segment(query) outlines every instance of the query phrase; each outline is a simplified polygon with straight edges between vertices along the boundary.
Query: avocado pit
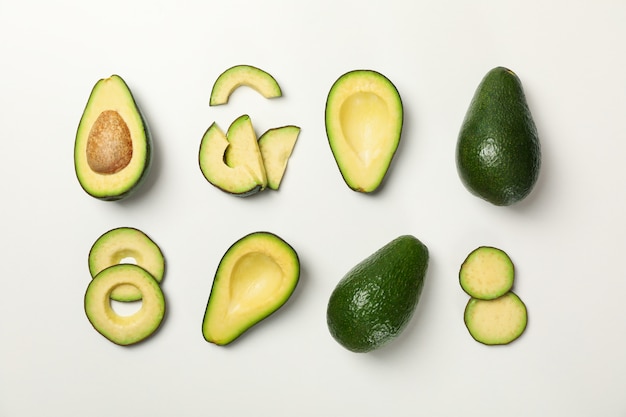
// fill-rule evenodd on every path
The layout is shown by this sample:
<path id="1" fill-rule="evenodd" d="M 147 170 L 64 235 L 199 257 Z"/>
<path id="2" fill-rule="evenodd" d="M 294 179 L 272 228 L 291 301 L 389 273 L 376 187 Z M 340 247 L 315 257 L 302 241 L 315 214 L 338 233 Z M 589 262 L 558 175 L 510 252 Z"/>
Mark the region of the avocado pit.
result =
<path id="1" fill-rule="evenodd" d="M 89 133 L 86 146 L 86 152 L 87 162 L 89 166 L 94 172 L 105 175 L 115 174 L 125 168 L 131 161 L 133 152 L 133 148 L 130 130 L 124 120 L 119 113 L 113 110 L 104 110 L 98 117 L 94 123 Z"/>

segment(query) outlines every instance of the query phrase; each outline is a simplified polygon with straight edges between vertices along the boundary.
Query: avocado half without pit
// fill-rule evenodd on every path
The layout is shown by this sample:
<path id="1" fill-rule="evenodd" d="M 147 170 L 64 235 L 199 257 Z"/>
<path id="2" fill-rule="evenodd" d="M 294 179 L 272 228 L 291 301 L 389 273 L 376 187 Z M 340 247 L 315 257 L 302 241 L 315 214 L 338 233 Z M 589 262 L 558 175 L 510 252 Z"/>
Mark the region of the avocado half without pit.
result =
<path id="1" fill-rule="evenodd" d="M 326 132 L 333 155 L 344 180 L 351 189 L 366 193 L 374 191 L 379 187 L 387 173 L 400 141 L 403 123 L 403 105 L 398 91 L 392 82 L 382 74 L 371 70 L 354 70 L 343 75 L 333 84 L 327 98 L 325 113 Z"/>
<path id="2" fill-rule="evenodd" d="M 74 155 L 75 171 L 80 185 L 89 195 L 102 200 L 119 200 L 128 196 L 143 183 L 149 171 L 152 158 L 152 140 L 144 118 L 128 86 L 120 76 L 114 75 L 97 82 L 93 88 L 79 123 L 75 140 Z"/>
<path id="3" fill-rule="evenodd" d="M 117 264 L 109 267 L 101 271 L 91 280 L 84 297 L 84 309 L 88 319 L 94 328 L 102 335 L 113 343 L 124 346 L 138 343 L 153 334 L 161 325 L 165 312 L 165 299 L 159 284 L 149 272 L 139 266 L 132 264 Z M 120 286 L 131 286 L 141 293 L 141 308 L 136 312 L 128 316 L 121 315 L 115 312 L 111 305 L 111 291 Z"/>
<path id="4" fill-rule="evenodd" d="M 222 258 L 215 274 L 202 325 L 202 332 L 206 341 L 219 345 L 227 345 L 236 339 L 247 330 L 279 309 L 290 297 L 297 285 L 300 274 L 300 265 L 298 255 L 290 245 L 277 235 L 267 232 L 255 232 L 241 238 L 228 249 Z"/>
<path id="5" fill-rule="evenodd" d="M 143 231 L 130 227 L 120 227 L 108 231 L 99 237 L 91 247 L 88 257 L 88 265 L 91 276 L 95 277 L 101 271 L 111 266 L 122 263 L 134 263 L 140 266 L 150 273 L 159 284 L 163 280 L 165 269 L 165 259 L 159 246 Z M 112 289 L 110 296 L 112 300 L 124 302 L 141 300 L 141 293 L 136 286 L 121 284 Z"/>

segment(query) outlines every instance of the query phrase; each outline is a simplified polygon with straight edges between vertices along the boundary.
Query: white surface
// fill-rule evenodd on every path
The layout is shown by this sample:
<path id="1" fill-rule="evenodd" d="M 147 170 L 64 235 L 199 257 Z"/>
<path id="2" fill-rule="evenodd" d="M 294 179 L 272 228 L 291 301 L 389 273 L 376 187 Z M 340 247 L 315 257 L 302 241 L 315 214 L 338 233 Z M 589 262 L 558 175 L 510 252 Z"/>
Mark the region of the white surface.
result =
<path id="1" fill-rule="evenodd" d="M 0 175 L 3 195 L 0 242 L 0 416 L 7 416 L 296 416 L 621 416 L 626 415 L 626 323 L 623 251 L 626 246 L 625 140 L 626 78 L 623 47 L 626 36 L 626 3 L 619 1 L 460 1 L 420 2 L 389 0 L 372 7 L 363 2 L 201 1 L 11 2 L 0 0 Z M 458 180 L 454 160 L 455 138 L 472 95 L 484 73 L 498 64 L 514 69 L 522 80 L 542 140 L 543 165 L 538 185 L 528 200 L 511 208 L 494 207 L 470 195 Z M 347 269 L 398 235 L 412 233 L 430 247 L 431 262 L 419 309 L 405 333 L 387 348 L 365 355 L 349 353 L 331 338 L 324 323 L 327 297 Z M 87 255 L 92 242 L 103 232 L 123 224 L 143 229 L 162 247 L 169 265 L 163 285 L 170 312 L 157 336 L 131 349 L 115 346 L 92 329 L 81 307 L 88 282 Z M 131 87 L 154 132 L 156 159 L 148 184 L 135 196 L 120 203 L 100 202 L 83 193 L 74 175 L 72 155 L 76 127 L 94 82 L 113 73 L 121 74 Z M 342 73 L 359 67 L 380 71 L 394 82 L 403 98 L 406 119 L 403 140 L 381 193 L 363 196 L 348 189 L 339 174 L 325 136 L 323 117 L 326 93 Z M 267 229 L 289 241 L 300 254 L 303 275 L 295 294 L 281 310 L 228 347 L 211 346 L 202 339 L 201 323 L 214 272 L 226 248 L 244 234 Z M 196 157 L 201 136 L 213 120 L 225 127 L 240 114 L 249 113 L 258 132 L 290 122 L 303 128 L 280 190 L 244 200 L 229 196 L 212 187 L 201 175 Z M 466 298 L 457 281 L 457 269 L 468 252 L 483 243 L 506 249 L 517 265 L 516 291 L 529 307 L 529 327 L 521 339 L 507 347 L 488 348 L 472 341 L 462 322 Z M 226 107 L 208 107 L 211 85 L 224 69 L 245 62 L 269 71 L 283 87 L 284 98 L 269 101 L 250 90 L 239 89 Z"/>

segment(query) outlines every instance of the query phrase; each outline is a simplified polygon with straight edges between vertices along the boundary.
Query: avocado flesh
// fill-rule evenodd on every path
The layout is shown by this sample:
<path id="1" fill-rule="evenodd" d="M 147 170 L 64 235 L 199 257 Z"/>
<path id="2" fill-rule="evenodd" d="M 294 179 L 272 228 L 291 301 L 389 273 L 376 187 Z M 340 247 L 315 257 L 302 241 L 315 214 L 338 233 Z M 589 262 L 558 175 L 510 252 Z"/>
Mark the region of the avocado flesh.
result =
<path id="1" fill-rule="evenodd" d="M 214 186 L 228 193 L 240 196 L 248 196 L 256 193 L 266 188 L 267 184 L 267 177 L 257 139 L 249 116 L 243 114 L 232 123 L 226 134 L 214 123 L 207 129 L 201 141 L 199 156 L 199 164 L 204 177 Z"/>
<path id="2" fill-rule="evenodd" d="M 261 69 L 250 65 L 236 65 L 223 72 L 217 79 L 212 89 L 210 97 L 210 105 L 213 106 L 225 104 L 229 101 L 230 96 L 238 87 L 245 86 L 252 88 L 266 98 L 274 98 L 282 96 L 281 88 L 273 76 Z"/>
<path id="3" fill-rule="evenodd" d="M 327 308 L 327 324 L 332 337 L 345 348 L 354 352 L 368 352 L 380 348 L 390 342 L 403 332 L 414 313 L 420 298 L 428 265 L 429 255 L 427 247 L 414 236 L 404 235 L 393 240 L 353 267 L 340 281 L 331 294 Z"/>
<path id="4" fill-rule="evenodd" d="M 158 245 L 145 233 L 137 229 L 129 227 L 121 227 L 110 230 L 99 237 L 93 244 L 88 257 L 88 262 L 90 273 L 93 278 L 101 271 L 110 266 L 122 263 L 127 263 L 130 259 L 150 273 L 158 283 L 162 282 L 165 270 L 165 260 L 162 252 Z M 110 296 L 112 300 L 124 302 L 141 300 L 141 293 L 138 288 L 132 285 L 121 285 L 112 290 Z"/>
<path id="5" fill-rule="evenodd" d="M 366 193 L 376 190 L 384 179 L 400 142 L 403 122 L 403 105 L 396 87 L 382 74 L 369 70 L 354 70 L 343 75 L 333 84 L 327 98 L 325 116 L 326 131 L 331 149 L 339 169 L 346 184 L 353 190 Z"/>
<path id="6" fill-rule="evenodd" d="M 474 298 L 488 300 L 497 298 L 508 292 L 513 286 L 515 273 L 513 263 L 508 255 L 500 249 L 486 246 L 481 246 L 470 253 L 461 266 L 459 273 L 459 277 L 460 285 L 467 294 Z"/>
<path id="7" fill-rule="evenodd" d="M 80 121 L 75 139 L 74 154 L 75 171 L 81 187 L 90 195 L 99 199 L 109 201 L 119 200 L 130 195 L 145 181 L 151 165 L 152 155 L 152 141 L 149 130 L 129 88 L 119 75 L 112 76 L 98 81 L 93 88 Z"/>
<path id="8" fill-rule="evenodd" d="M 256 232 L 243 237 L 232 245 L 223 256 L 216 271 L 203 322 L 202 329 L 204 339 L 217 345 L 227 345 L 236 339 L 247 330 L 277 310 L 289 299 L 299 280 L 300 266 L 297 254 L 291 246 L 279 237 L 269 232 Z"/>
<path id="9" fill-rule="evenodd" d="M 491 300 L 482 300 L 474 298 L 470 298 L 465 308 L 464 317 L 465 324 L 472 337 L 479 342 L 488 345 L 501 345 L 508 344 L 519 338 L 525 330 L 527 325 L 527 310 L 525 305 L 519 297 L 514 293 L 510 291 L 498 298 Z"/>
<path id="10" fill-rule="evenodd" d="M 268 189 L 278 190 L 283 177 L 286 170 L 288 161 L 293 151 L 300 132 L 300 127 L 289 125 L 270 129 L 260 136 L 258 143 L 267 176 Z"/>
<path id="11" fill-rule="evenodd" d="M 89 321 L 98 332 L 113 343 L 124 346 L 138 343 L 153 334 L 160 326 L 165 314 L 165 300 L 159 284 L 149 273 L 139 266 L 131 264 L 118 264 L 105 269 L 99 273 L 91 280 L 84 297 L 84 309 Z M 112 290 L 120 285 L 131 285 L 137 288 L 142 294 L 141 309 L 130 316 L 123 316 L 116 313 L 111 306 L 110 294 Z"/>
<path id="12" fill-rule="evenodd" d="M 456 164 L 461 181 L 470 192 L 497 206 L 507 206 L 520 201 L 527 197 L 534 187 L 539 175 L 541 162 L 540 144 L 536 128 L 520 81 L 516 74 L 507 68 L 497 67 L 488 72 L 479 85 L 472 99 L 461 127 L 457 142 L 456 153 Z"/>

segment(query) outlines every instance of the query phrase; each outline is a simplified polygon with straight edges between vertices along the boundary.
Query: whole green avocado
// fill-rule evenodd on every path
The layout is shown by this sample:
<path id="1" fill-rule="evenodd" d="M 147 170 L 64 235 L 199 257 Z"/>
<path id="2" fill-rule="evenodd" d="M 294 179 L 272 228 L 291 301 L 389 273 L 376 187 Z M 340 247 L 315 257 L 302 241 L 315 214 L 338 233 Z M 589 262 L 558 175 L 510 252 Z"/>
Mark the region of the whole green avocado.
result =
<path id="1" fill-rule="evenodd" d="M 503 67 L 496 67 L 488 72 L 479 85 L 472 99 L 461 127 L 456 146 L 456 159 L 457 169 L 462 182 L 470 192 L 497 206 L 508 206 L 520 201 L 529 195 L 538 179 L 541 162 L 541 150 L 537 132 L 519 77 L 512 71 Z"/>
<path id="2" fill-rule="evenodd" d="M 393 240 L 366 258 L 351 269 L 339 282 L 331 294 L 327 308 L 327 324 L 332 337 L 345 348 L 354 352 L 368 352 L 381 347 L 395 338 L 405 329 L 417 306 L 422 290 L 429 259 L 429 253 L 427 247 L 413 235 L 402 235 Z"/>

